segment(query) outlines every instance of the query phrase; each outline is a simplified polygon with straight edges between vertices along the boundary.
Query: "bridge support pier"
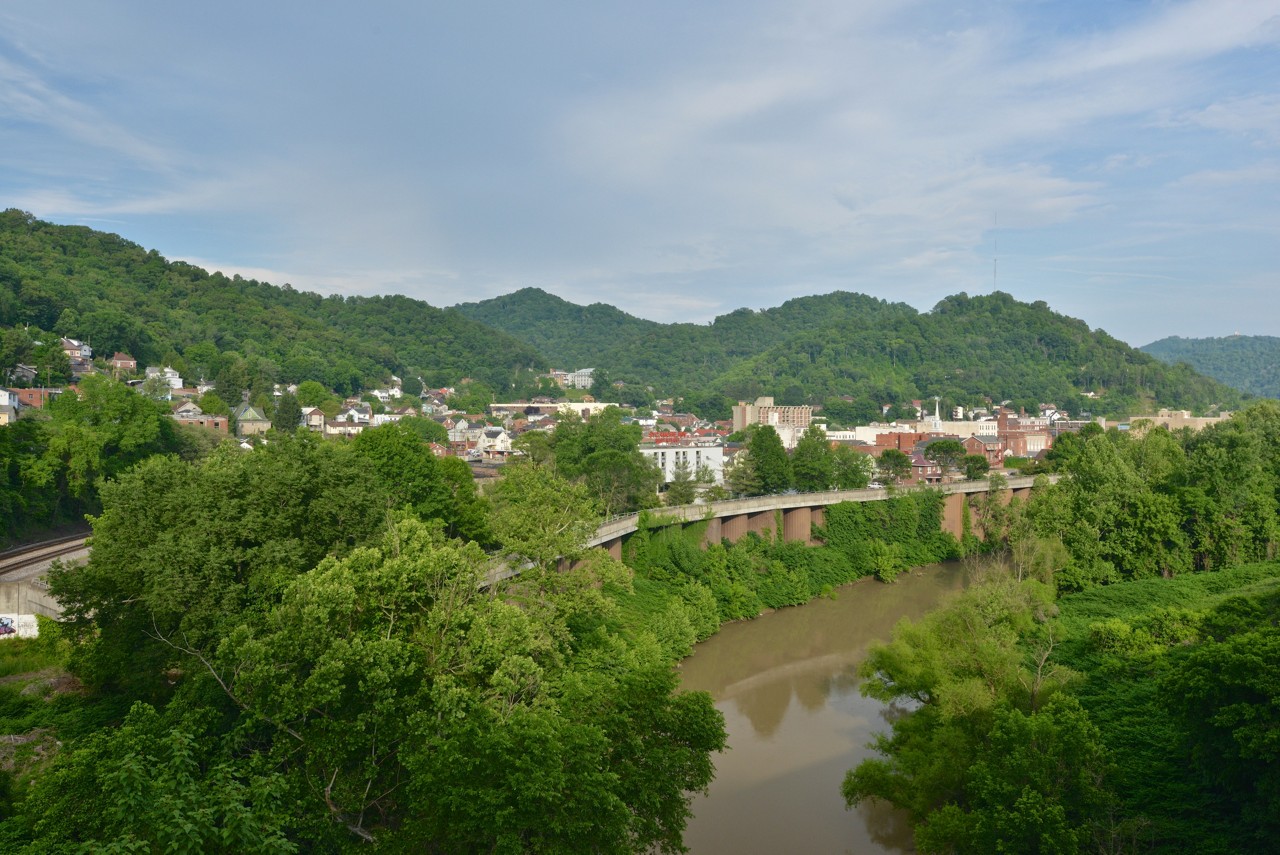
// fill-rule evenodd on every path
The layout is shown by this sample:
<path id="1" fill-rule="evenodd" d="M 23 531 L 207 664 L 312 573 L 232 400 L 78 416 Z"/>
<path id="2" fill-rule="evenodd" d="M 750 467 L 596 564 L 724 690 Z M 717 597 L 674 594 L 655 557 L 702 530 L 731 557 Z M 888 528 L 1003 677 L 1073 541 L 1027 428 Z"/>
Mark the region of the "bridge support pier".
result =
<path id="1" fill-rule="evenodd" d="M 963 493 L 950 493 L 945 496 L 942 517 L 942 530 L 960 540 L 963 535 L 963 516 L 967 496 Z"/>
<path id="2" fill-rule="evenodd" d="M 744 537 L 748 530 L 748 516 L 745 514 L 739 514 L 732 516 L 727 516 L 723 518 L 722 529 L 723 537 L 733 544 Z"/>
<path id="3" fill-rule="evenodd" d="M 812 540 L 812 513 L 810 508 L 805 507 L 784 510 L 783 529 L 783 537 L 786 542 L 799 542 L 811 546 Z"/>
<path id="4" fill-rule="evenodd" d="M 771 510 L 748 514 L 748 529 L 767 540 L 772 538 L 777 524 L 776 522 L 777 512 Z"/>
<path id="5" fill-rule="evenodd" d="M 707 521 L 707 526 L 703 534 L 702 543 L 703 547 L 720 543 L 723 536 L 723 528 L 722 519 L 718 517 L 714 517 Z"/>

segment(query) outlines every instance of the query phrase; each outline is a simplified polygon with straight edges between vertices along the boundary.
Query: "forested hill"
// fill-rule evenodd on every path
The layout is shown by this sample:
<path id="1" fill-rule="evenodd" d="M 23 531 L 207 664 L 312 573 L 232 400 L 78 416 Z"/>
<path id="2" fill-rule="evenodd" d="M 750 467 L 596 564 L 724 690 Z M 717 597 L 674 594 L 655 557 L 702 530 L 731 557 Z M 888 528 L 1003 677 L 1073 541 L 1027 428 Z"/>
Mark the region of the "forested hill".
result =
<path id="1" fill-rule="evenodd" d="M 1189 339 L 1175 336 L 1162 339 L 1144 346 L 1140 349 L 1169 364 L 1184 362 L 1206 375 L 1243 391 L 1264 397 L 1280 398 L 1280 338 L 1269 336 L 1233 336 L 1217 338 Z"/>
<path id="2" fill-rule="evenodd" d="M 928 313 L 863 295 L 842 292 L 794 299 L 763 312 L 740 308 L 707 324 L 662 324 L 637 318 L 606 305 L 578 306 L 532 288 L 491 300 L 443 310 L 404 296 L 327 297 L 171 262 L 118 236 L 83 227 L 48 224 L 18 210 L 0 213 L 0 328 L 22 324 L 90 342 L 98 354 L 126 351 L 144 364 L 171 364 L 191 380 L 204 376 L 230 389 L 315 379 L 345 394 L 384 380 L 389 373 L 420 375 L 433 386 L 470 376 L 509 393 L 529 388 L 533 370 L 593 367 L 615 380 L 703 403 L 701 411 L 725 413 L 728 400 L 772 394 L 782 402 L 824 404 L 843 421 L 867 420 L 880 406 L 939 396 L 948 404 L 975 405 L 988 397 L 1030 407 L 1049 401 L 1069 410 L 1120 415 L 1162 406 L 1200 410 L 1238 407 L 1242 394 L 1182 366 L 1169 366 L 1041 303 L 1023 304 L 1006 294 L 948 297 Z M 0 345 L 0 363 L 15 356 Z"/>
<path id="3" fill-rule="evenodd" d="M 1236 408 L 1242 395 L 1183 366 L 1169 366 L 1077 320 L 1055 313 L 1043 301 L 1026 305 L 1003 293 L 972 297 L 962 294 L 947 298 L 925 314 L 907 305 L 844 292 L 794 299 L 767 311 L 742 309 L 717 318 L 710 325 L 656 323 L 638 319 L 606 305 L 578 306 L 536 289 L 526 289 L 494 300 L 457 306 L 460 312 L 508 332 L 534 346 L 564 368 L 596 367 L 616 380 L 653 384 L 662 391 L 697 396 L 719 393 L 742 399 L 768 393 L 787 403 L 823 403 L 845 395 L 865 403 L 887 404 L 938 396 L 951 403 L 973 404 L 984 396 L 1031 405 L 1049 401 L 1073 411 L 1088 409 L 1097 414 L 1126 414 L 1162 405 L 1204 411 L 1213 407 Z M 1080 398 L 1085 391 L 1101 395 L 1095 399 Z"/>
<path id="4" fill-rule="evenodd" d="M 619 380 L 654 384 L 664 389 L 712 389 L 720 376 L 772 346 L 786 346 L 790 340 L 827 318 L 857 318 L 872 324 L 915 311 L 908 306 L 843 292 L 794 300 L 761 312 L 743 308 L 719 317 L 710 325 L 685 323 L 663 324 L 635 317 L 607 304 L 576 305 L 534 287 L 485 301 L 458 305 L 457 310 L 476 320 L 506 332 L 538 349 L 561 368 L 600 367 Z"/>
<path id="5" fill-rule="evenodd" d="M 545 368 L 545 361 L 533 348 L 451 310 L 443 310 L 404 296 L 328 297 L 207 271 L 181 262 L 172 262 L 121 237 L 83 227 L 49 224 L 15 209 L 0 214 L 0 326 L 27 324 L 90 342 L 97 353 L 129 352 L 141 365 L 182 362 L 191 374 L 213 377 L 238 359 L 273 363 L 277 381 L 317 380 L 344 393 L 384 380 L 389 373 L 420 372 L 428 382 L 448 383 L 469 375 L 505 389 L 520 370 Z"/>

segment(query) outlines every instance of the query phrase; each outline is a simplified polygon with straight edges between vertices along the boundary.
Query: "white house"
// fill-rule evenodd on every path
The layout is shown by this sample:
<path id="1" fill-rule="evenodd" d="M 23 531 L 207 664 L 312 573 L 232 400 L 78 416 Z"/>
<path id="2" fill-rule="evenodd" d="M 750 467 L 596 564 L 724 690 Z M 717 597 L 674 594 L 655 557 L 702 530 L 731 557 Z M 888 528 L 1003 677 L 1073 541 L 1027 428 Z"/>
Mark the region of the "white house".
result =
<path id="1" fill-rule="evenodd" d="M 570 387 L 582 389 L 589 389 L 593 383 L 594 368 L 587 368 L 585 369 L 580 369 L 569 374 L 567 378 Z"/>
<path id="2" fill-rule="evenodd" d="M 511 436 L 502 427 L 484 427 L 475 440 L 476 444 L 474 450 L 485 456 L 491 457 L 509 455 L 512 450 Z"/>
<path id="3" fill-rule="evenodd" d="M 677 439 L 673 434 L 665 433 L 653 434 L 639 445 L 639 451 L 662 472 L 664 483 L 669 483 L 675 480 L 676 471 L 683 462 L 691 476 L 695 476 L 705 468 L 711 475 L 715 484 L 723 484 L 724 456 L 724 447 L 719 439 L 698 438 L 681 435 Z"/>
<path id="4" fill-rule="evenodd" d="M 180 374 L 174 368 L 167 366 L 161 368 L 152 366 L 145 369 L 145 375 L 147 379 L 159 377 L 169 386 L 171 390 L 176 390 L 182 388 L 183 384 Z"/>

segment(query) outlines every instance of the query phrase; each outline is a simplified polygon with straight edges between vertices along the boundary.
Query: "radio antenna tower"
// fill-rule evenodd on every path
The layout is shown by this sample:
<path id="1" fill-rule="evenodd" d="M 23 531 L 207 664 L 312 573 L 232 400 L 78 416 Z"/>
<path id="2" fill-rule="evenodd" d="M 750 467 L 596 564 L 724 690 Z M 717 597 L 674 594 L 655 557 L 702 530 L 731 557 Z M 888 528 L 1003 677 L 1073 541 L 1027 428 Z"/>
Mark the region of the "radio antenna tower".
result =
<path id="1" fill-rule="evenodd" d="M 993 212 L 993 292 L 998 291 L 998 212 Z"/>

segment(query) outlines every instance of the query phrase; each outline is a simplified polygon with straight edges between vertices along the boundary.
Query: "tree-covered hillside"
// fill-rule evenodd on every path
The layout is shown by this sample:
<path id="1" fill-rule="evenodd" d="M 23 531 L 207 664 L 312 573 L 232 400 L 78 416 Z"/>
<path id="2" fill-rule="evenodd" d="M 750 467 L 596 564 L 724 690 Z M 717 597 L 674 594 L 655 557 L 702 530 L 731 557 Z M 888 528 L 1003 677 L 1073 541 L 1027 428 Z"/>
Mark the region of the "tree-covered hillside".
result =
<path id="1" fill-rule="evenodd" d="M 925 314 L 906 305 L 844 292 L 794 299 L 768 311 L 737 310 L 706 325 L 653 323 L 600 304 L 582 308 L 533 288 L 504 297 L 457 307 L 463 313 L 508 332 L 535 347 L 565 368 L 593 366 L 622 381 L 654 384 L 660 391 L 699 397 L 716 392 L 740 399 L 771 394 L 784 403 L 822 403 L 845 395 L 878 406 L 938 396 L 951 403 L 975 404 L 984 396 L 1031 405 L 1049 401 L 1070 410 L 1119 415 L 1163 405 L 1198 410 L 1239 405 L 1241 394 L 1182 366 L 1168 366 L 1081 322 L 1055 313 L 1043 301 L 1026 305 L 1003 293 L 972 297 L 962 294 L 947 298 Z M 1083 392 L 1098 393 L 1097 399 L 1082 399 Z"/>
<path id="2" fill-rule="evenodd" d="M 823 403 L 837 422 L 864 421 L 886 405 L 939 396 L 948 404 L 979 405 L 987 397 L 1030 407 L 1048 401 L 1074 412 L 1119 415 L 1167 406 L 1198 410 L 1238 407 L 1242 395 L 1183 366 L 1169 366 L 1041 303 L 1023 304 L 1006 294 L 948 297 L 929 312 L 846 291 L 796 299 L 763 311 L 739 309 L 706 324 L 665 324 L 639 319 L 606 305 L 578 306 L 533 288 L 491 300 L 443 310 L 404 296 L 326 297 L 168 261 L 118 236 L 82 227 L 49 224 L 17 210 L 0 213 L 0 327 L 22 324 L 89 342 L 101 356 L 124 350 L 144 364 L 171 364 L 192 380 L 203 376 L 228 389 L 260 389 L 266 383 L 314 380 L 345 395 L 385 379 L 389 373 L 420 375 L 433 386 L 472 376 L 506 397 L 532 389 L 531 375 L 551 363 L 564 368 L 594 367 L 610 379 L 683 397 L 696 412 L 725 417 L 730 399 L 772 395 L 782 403 Z M 0 347 L 0 358 L 13 362 L 12 348 Z"/>
<path id="3" fill-rule="evenodd" d="M 429 382 L 442 384 L 470 376 L 505 389 L 522 370 L 543 367 L 544 360 L 530 347 L 457 313 L 402 296 L 358 297 L 325 296 L 207 271 L 182 262 L 171 262 L 120 237 L 83 227 L 49 224 L 15 209 L 0 214 L 0 326 L 27 324 L 89 342 L 100 355 L 122 350 L 138 359 L 140 365 L 183 362 L 190 373 L 213 379 L 231 354 L 268 362 L 282 382 L 316 380 L 342 392 L 353 392 L 394 374 L 421 373 Z"/>
<path id="4" fill-rule="evenodd" d="M 1143 346 L 1142 350 L 1169 364 L 1185 362 L 1197 371 L 1240 390 L 1260 396 L 1280 398 L 1280 338 L 1269 336 L 1244 336 L 1234 335 L 1220 338 L 1189 339 L 1175 336 L 1162 339 Z"/>
<path id="5" fill-rule="evenodd" d="M 773 346 L 789 346 L 795 337 L 830 318 L 857 319 L 873 325 L 916 312 L 907 305 L 890 303 L 863 295 L 843 292 L 791 300 L 776 308 L 759 311 L 743 308 L 719 317 L 709 325 L 685 323 L 663 324 L 634 317 L 606 304 L 576 305 L 534 287 L 482 302 L 457 305 L 461 313 L 506 332 L 538 349 L 558 366 L 569 369 L 599 366 L 620 381 L 650 383 L 667 388 L 702 388 L 748 359 Z"/>

